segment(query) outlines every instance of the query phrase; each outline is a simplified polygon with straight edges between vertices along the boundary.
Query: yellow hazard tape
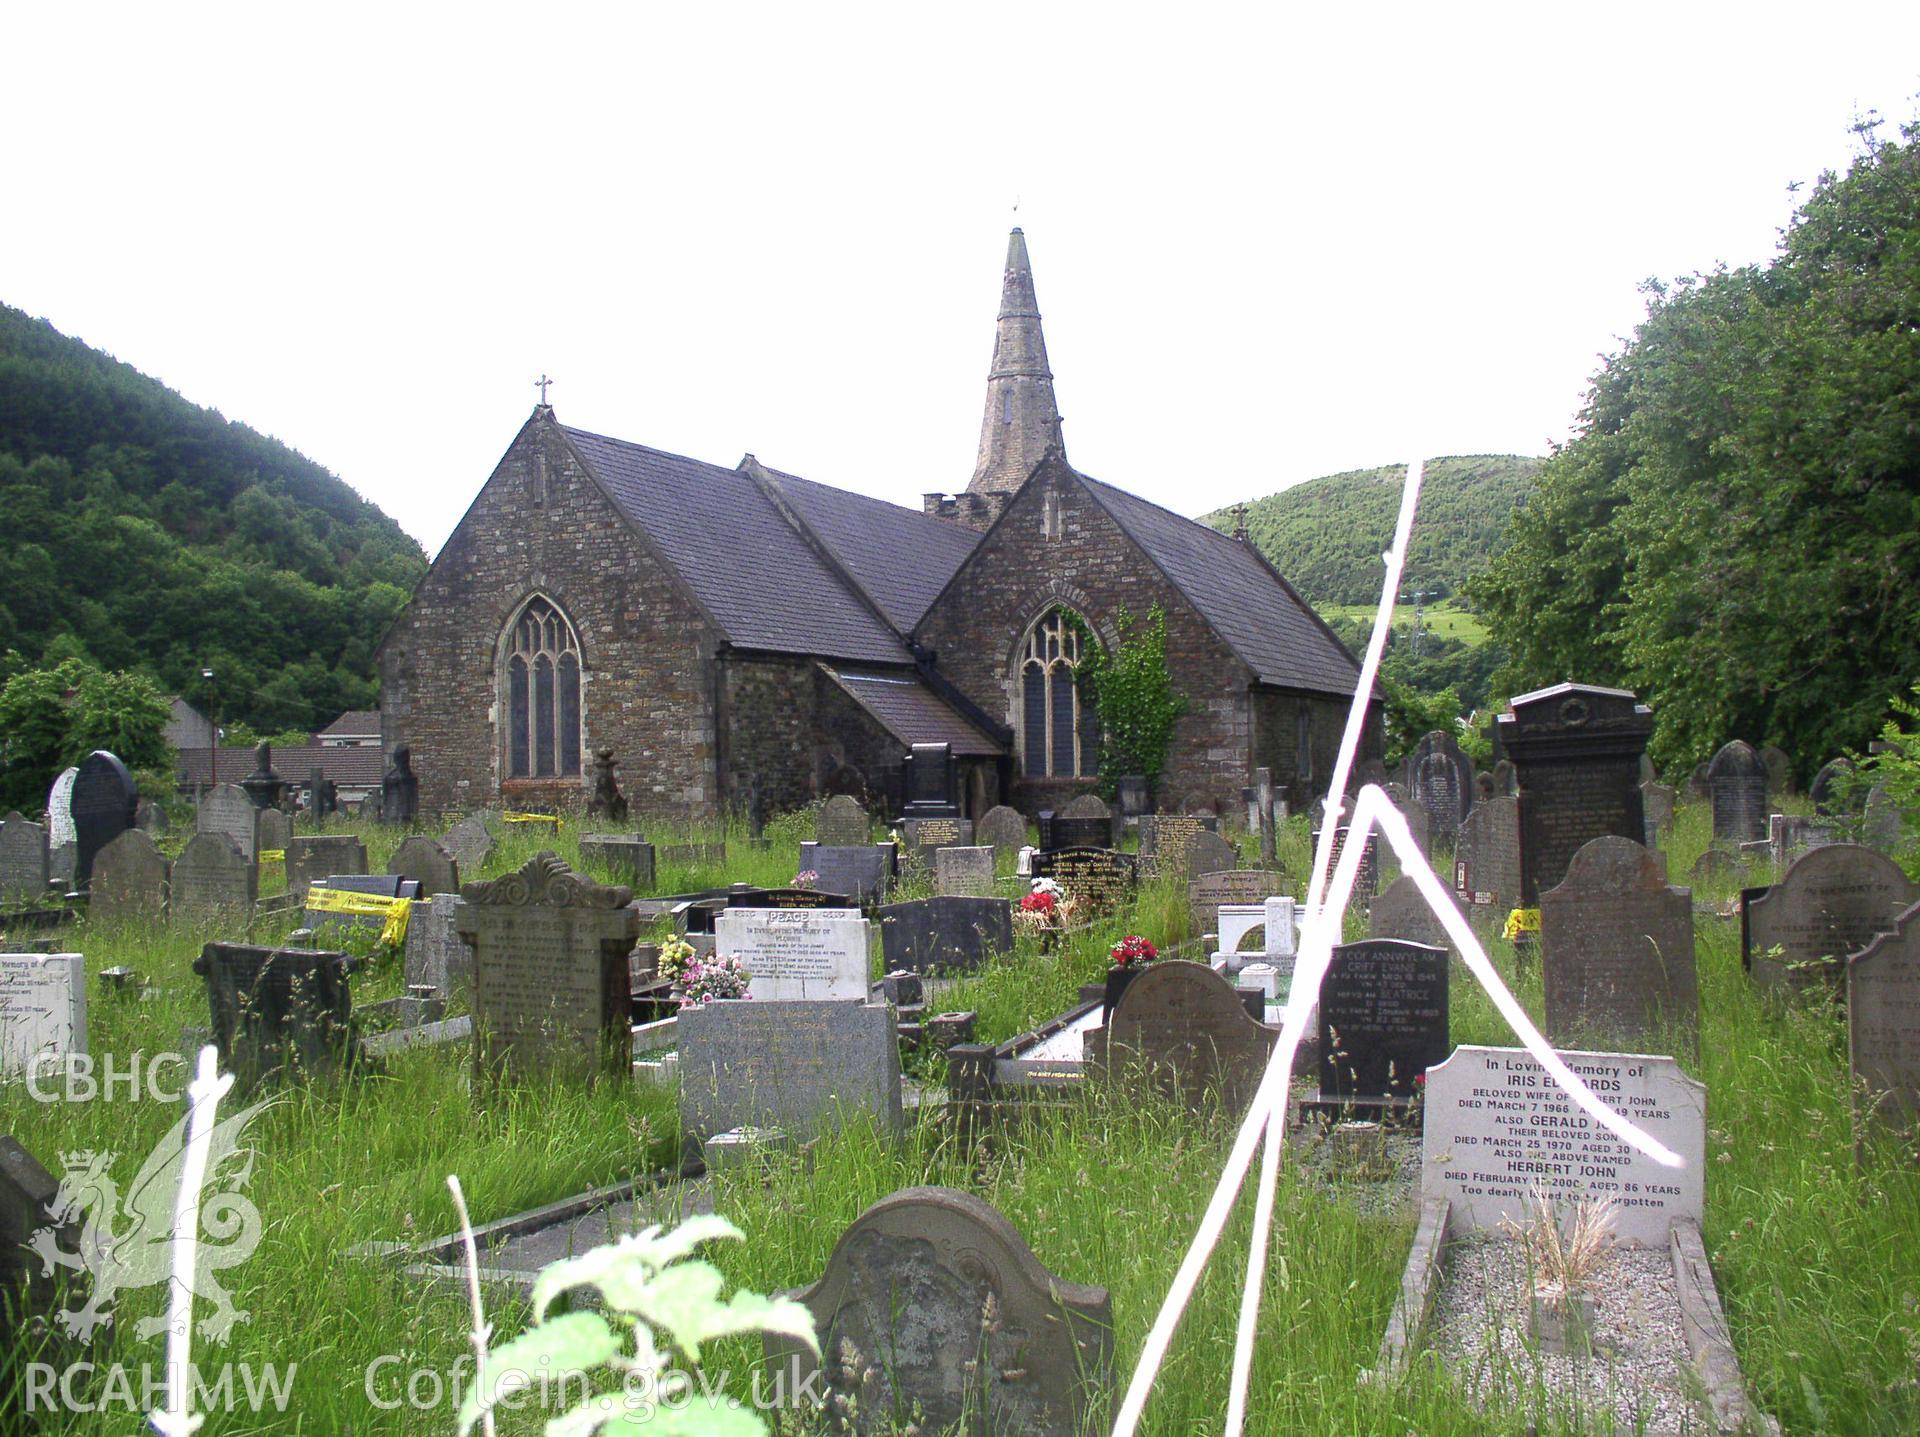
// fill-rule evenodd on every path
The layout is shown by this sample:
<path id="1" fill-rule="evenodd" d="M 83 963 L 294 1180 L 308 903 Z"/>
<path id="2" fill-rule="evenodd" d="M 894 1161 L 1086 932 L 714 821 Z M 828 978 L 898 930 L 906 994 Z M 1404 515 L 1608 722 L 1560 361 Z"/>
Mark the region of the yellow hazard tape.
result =
<path id="1" fill-rule="evenodd" d="M 285 861 L 285 850 L 260 850 L 256 856 L 259 863 L 279 863 Z"/>
<path id="2" fill-rule="evenodd" d="M 556 830 L 562 822 L 557 815 L 513 812 L 509 811 L 501 814 L 503 821 L 510 823 L 543 823 L 552 825 Z"/>
<path id="3" fill-rule="evenodd" d="M 1538 908 L 1516 908 L 1509 913 L 1504 930 L 1504 937 L 1510 941 L 1519 938 L 1522 934 L 1539 932 L 1541 927 L 1541 914 Z"/>
<path id="4" fill-rule="evenodd" d="M 308 889 L 304 905 L 307 911 L 362 916 L 382 916 L 386 919 L 381 938 L 381 942 L 397 946 L 405 942 L 412 900 L 318 887 Z"/>

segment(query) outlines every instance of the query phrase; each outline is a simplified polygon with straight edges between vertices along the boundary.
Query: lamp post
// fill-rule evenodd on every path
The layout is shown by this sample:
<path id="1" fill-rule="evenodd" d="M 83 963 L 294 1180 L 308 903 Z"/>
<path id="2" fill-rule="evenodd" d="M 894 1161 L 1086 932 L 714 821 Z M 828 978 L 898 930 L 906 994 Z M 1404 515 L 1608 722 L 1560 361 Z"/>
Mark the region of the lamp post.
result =
<path id="1" fill-rule="evenodd" d="M 203 667 L 201 676 L 205 685 L 208 705 L 209 740 L 208 748 L 209 758 L 206 782 L 210 786 L 217 781 L 217 752 L 219 732 L 217 717 L 217 691 L 215 687 L 215 671 L 210 667 Z M 196 784 L 196 808 L 203 795 Z"/>

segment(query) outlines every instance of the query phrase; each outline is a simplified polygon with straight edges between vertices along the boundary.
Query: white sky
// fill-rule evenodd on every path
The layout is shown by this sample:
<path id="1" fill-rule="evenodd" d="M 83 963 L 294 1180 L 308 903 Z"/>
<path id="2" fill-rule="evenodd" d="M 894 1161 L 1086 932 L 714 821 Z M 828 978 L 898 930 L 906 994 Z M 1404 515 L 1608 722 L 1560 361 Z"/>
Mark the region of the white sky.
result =
<path id="1" fill-rule="evenodd" d="M 530 409 L 543 369 L 561 421 L 729 465 L 749 450 L 771 465 L 917 507 L 922 490 L 963 488 L 972 470 L 1011 206 L 1027 232 L 1072 462 L 1189 515 L 1321 473 L 1437 453 L 1539 451 L 1567 435 L 1592 371 L 1642 315 L 1641 279 L 1766 259 L 1793 206 L 1786 185 L 1849 162 L 1857 111 L 1910 118 L 1920 86 L 1920 4 L 1800 5 L 1352 6 L 1307 18 L 1275 6 L 880 5 L 128 7 L 13 4 L 0 10 L 6 166 L 0 296 L 325 463 L 437 549 Z"/>

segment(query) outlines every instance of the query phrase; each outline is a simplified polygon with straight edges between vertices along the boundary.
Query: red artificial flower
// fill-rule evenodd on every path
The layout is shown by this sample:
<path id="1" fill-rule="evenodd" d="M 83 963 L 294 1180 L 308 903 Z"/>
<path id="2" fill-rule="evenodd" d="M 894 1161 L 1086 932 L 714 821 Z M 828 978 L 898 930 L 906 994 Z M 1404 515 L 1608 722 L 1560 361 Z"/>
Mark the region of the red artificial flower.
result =
<path id="1" fill-rule="evenodd" d="M 1051 893 L 1039 892 L 1026 894 L 1019 902 L 1023 911 L 1050 915 L 1054 912 L 1056 905 L 1055 897 Z"/>
<path id="2" fill-rule="evenodd" d="M 1151 941 L 1140 935 L 1126 935 L 1110 949 L 1110 958 L 1114 963 L 1124 966 L 1137 962 L 1144 963 L 1155 960 L 1159 955 L 1156 947 Z"/>

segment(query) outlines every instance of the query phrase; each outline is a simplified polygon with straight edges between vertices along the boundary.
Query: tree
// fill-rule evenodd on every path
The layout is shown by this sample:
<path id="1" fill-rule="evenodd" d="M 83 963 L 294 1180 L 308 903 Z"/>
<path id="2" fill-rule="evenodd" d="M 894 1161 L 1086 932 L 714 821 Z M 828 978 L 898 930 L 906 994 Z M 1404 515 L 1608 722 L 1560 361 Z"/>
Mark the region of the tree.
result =
<path id="1" fill-rule="evenodd" d="M 163 693 L 142 674 L 104 671 L 81 660 L 68 658 L 55 667 L 30 669 L 12 676 L 0 690 L 0 806 L 38 813 L 53 777 L 98 748 L 115 753 L 130 769 L 150 771 L 170 767 L 173 755 L 163 733 L 171 711 Z"/>

